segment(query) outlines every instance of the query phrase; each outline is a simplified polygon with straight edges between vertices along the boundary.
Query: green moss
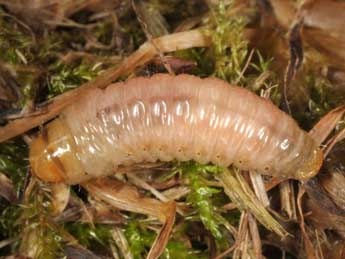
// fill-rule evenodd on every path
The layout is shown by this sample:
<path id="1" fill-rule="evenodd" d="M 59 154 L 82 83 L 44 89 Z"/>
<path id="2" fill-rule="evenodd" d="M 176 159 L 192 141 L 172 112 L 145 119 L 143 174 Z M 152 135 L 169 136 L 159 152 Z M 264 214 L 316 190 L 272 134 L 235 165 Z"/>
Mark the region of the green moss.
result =
<path id="1" fill-rule="evenodd" d="M 82 28 L 62 26 L 39 33 L 33 38 L 30 31 L 0 10 L 0 58 L 2 62 L 12 65 L 23 97 L 15 108 L 23 106 L 34 99 L 38 102 L 61 94 L 95 78 L 105 68 L 103 64 L 88 64 L 83 61 L 66 64 L 60 62 L 61 57 L 72 51 L 80 51 L 98 55 L 128 55 L 147 39 L 131 8 L 124 8 L 122 13 L 118 15 L 118 26 L 114 26 L 113 19 L 107 17 L 97 20 L 94 25 Z M 229 15 L 234 7 L 234 1 L 220 1 L 215 5 L 210 5 L 210 15 L 200 21 L 206 26 L 206 31 L 212 40 L 212 46 L 208 48 L 197 48 L 179 51 L 171 54 L 178 57 L 194 61 L 198 64 L 192 73 L 202 77 L 215 76 L 235 84 L 245 87 L 258 94 L 263 90 L 273 87 L 277 84 L 279 78 L 271 72 L 271 59 L 263 56 L 255 50 L 250 50 L 247 42 L 244 37 L 244 31 L 247 24 L 246 18 L 233 14 Z M 191 191 L 187 196 L 186 200 L 193 212 L 183 218 L 178 214 L 171 238 L 161 258 L 204 258 L 203 254 L 196 249 L 206 252 L 207 242 L 198 236 L 196 241 L 193 235 L 196 227 L 203 226 L 215 237 L 218 251 L 226 250 L 233 241 L 230 232 L 225 229 L 230 224 L 238 226 L 240 214 L 239 210 L 226 211 L 222 206 L 230 201 L 221 188 L 214 187 L 215 177 L 223 170 L 218 167 L 189 162 L 178 164 L 176 170 L 162 178 L 166 179 L 179 173 Z M 109 251 L 112 240 L 109 226 L 100 224 L 92 225 L 78 222 L 57 226 L 51 219 L 49 189 L 39 183 L 22 206 L 5 203 L 1 204 L 0 226 L 1 238 L 21 237 L 21 251 L 36 247 L 36 258 L 55 258 L 62 255 L 62 242 L 64 229 L 68 230 L 80 243 L 98 254 Z M 310 97 L 304 111 L 292 114 L 305 128 L 309 128 L 329 110 L 345 101 L 344 96 L 334 92 L 332 86 L 316 69 L 311 68 L 303 72 L 302 79 L 309 90 Z M 27 146 L 22 142 L 17 140 L 0 145 L 0 171 L 6 174 L 14 183 L 18 195 L 22 189 L 28 165 L 27 156 Z M 149 5 L 169 24 L 165 28 L 172 32 L 184 19 L 201 15 L 207 8 L 198 1 L 168 1 L 148 0 Z M 145 258 L 153 243 L 157 233 L 149 229 L 148 223 L 129 213 L 128 222 L 124 227 L 133 258 Z M 116 37 L 118 41 L 113 48 L 85 48 L 91 34 L 100 44 L 109 45 Z M 85 25 L 92 23 L 89 11 L 82 11 L 70 18 Z M 280 95 L 278 87 L 274 87 L 270 96 L 274 103 L 280 104 Z M 258 84 L 258 78 L 268 73 L 269 77 Z M 12 251 L 18 251 L 19 241 L 11 247 Z M 253 54 L 251 61 L 247 64 L 250 54 Z M 200 233 L 206 233 L 202 227 Z M 186 227 L 178 229 L 182 224 Z M 37 91 L 38 87 L 44 91 Z"/>
<path id="2" fill-rule="evenodd" d="M 16 188 L 16 193 L 19 194 L 22 189 L 26 175 L 28 166 L 28 162 L 27 158 L 28 154 L 27 145 L 23 141 L 19 140 L 16 140 L 7 142 L 0 144 L 0 171 L 4 173 L 9 177 Z"/>
<path id="3" fill-rule="evenodd" d="M 221 217 L 217 211 L 216 213 L 216 207 L 212 199 L 215 194 L 220 194 L 221 190 L 216 188 L 208 187 L 206 178 L 208 174 L 218 174 L 222 169 L 216 166 L 200 165 L 191 161 L 186 163 L 182 163 L 179 165 L 177 170 L 181 171 L 182 175 L 186 178 L 189 183 L 189 186 L 191 190 L 187 197 L 187 202 L 192 205 L 195 210 L 196 210 L 197 216 L 201 221 L 204 224 L 205 228 L 209 230 L 215 238 L 220 240 L 223 236 L 220 229 L 221 224 L 219 220 Z"/>
<path id="4" fill-rule="evenodd" d="M 26 144 L 19 140 L 15 140 L 0 144 L 0 172 L 4 173 L 11 180 L 14 185 L 17 196 L 22 192 L 26 176 L 28 163 L 27 158 L 27 148 Z M 23 211 L 21 207 L 16 204 L 12 204 L 8 203 L 1 199 L 0 200 L 0 240 L 5 239 L 16 238 L 20 233 L 22 229 L 19 221 L 18 220 L 21 216 Z M 6 255 L 5 251 L 9 252 L 14 251 L 18 248 L 18 241 L 9 246 L 1 250 L 0 255 Z"/>
<path id="5" fill-rule="evenodd" d="M 144 257 L 147 253 L 152 245 L 155 238 L 155 234 L 152 232 L 147 230 L 144 226 L 140 225 L 137 221 L 131 221 L 126 227 L 124 232 L 129 244 L 129 248 L 132 254 L 134 259 L 139 259 Z"/>
<path id="6" fill-rule="evenodd" d="M 51 200 L 49 187 L 39 182 L 35 182 L 33 187 L 25 202 L 21 206 L 22 211 L 18 220 L 21 229 L 20 240 L 21 238 L 20 251 L 24 254 L 31 254 L 35 258 L 56 258 L 62 255 L 63 249 L 63 229 L 52 220 L 51 209 Z"/>
<path id="7" fill-rule="evenodd" d="M 93 226 L 87 223 L 74 222 L 65 225 L 66 230 L 76 238 L 80 244 L 90 249 L 94 249 L 98 250 L 101 249 L 108 248 L 109 242 L 112 240 L 110 230 L 111 229 L 108 225 L 97 224 Z"/>
<path id="8" fill-rule="evenodd" d="M 21 208 L 17 205 L 13 204 L 9 205 L 8 205 L 3 209 L 1 210 L 0 219 L 0 231 L 2 239 L 11 238 L 18 236 L 20 229 L 20 228 L 18 220 L 22 212 Z"/>
<path id="9" fill-rule="evenodd" d="M 341 89 L 337 89 L 323 76 L 319 74 L 319 71 L 310 68 L 305 72 L 304 83 L 309 90 L 309 98 L 305 108 L 294 113 L 293 116 L 299 123 L 303 128 L 307 129 L 311 129 L 320 119 L 332 109 L 341 105 L 345 102 L 345 95 L 343 94 Z"/>
<path id="10" fill-rule="evenodd" d="M 51 70 L 52 74 L 49 79 L 48 86 L 49 93 L 48 95 L 48 99 L 72 89 L 79 87 L 81 84 L 91 80 L 101 73 L 102 69 L 102 64 L 98 63 L 93 65 L 87 64 L 82 64 L 75 66 L 70 66 L 61 64 L 57 64 L 55 68 Z"/>
<path id="11" fill-rule="evenodd" d="M 146 227 L 145 224 L 141 224 L 137 221 L 130 221 L 127 225 L 125 229 L 125 235 L 127 239 L 131 253 L 134 259 L 139 259 L 144 258 L 147 254 L 153 243 L 156 235 L 153 231 L 149 231 Z M 185 234 L 186 228 L 182 232 L 178 231 L 174 232 L 171 237 L 163 253 L 160 257 L 162 259 L 174 259 L 176 258 L 187 259 L 201 258 L 199 259 L 207 258 L 197 250 L 191 247 L 188 247 L 186 243 L 179 240 L 179 236 Z"/>
<path id="12" fill-rule="evenodd" d="M 63 254 L 63 238 L 65 233 L 63 229 L 54 222 L 50 213 L 51 207 L 49 191 L 48 187 L 37 182 L 32 185 L 31 193 L 27 195 L 23 204 L 19 205 L 10 205 L 0 212 L 0 228 L 2 239 L 9 239 L 13 238 L 17 241 L 8 246 L 7 252 L 5 251 L 3 255 L 14 253 L 18 253 L 40 259 L 47 258 L 60 258 Z"/>
<path id="13" fill-rule="evenodd" d="M 161 257 L 159 258 L 166 259 L 176 259 L 174 258 L 183 259 L 205 259 L 209 257 L 200 254 L 200 252 L 187 247 L 186 243 L 181 241 L 175 241 L 171 240 L 167 245 Z"/>
<path id="14" fill-rule="evenodd" d="M 95 36 L 99 42 L 105 45 L 110 45 L 112 40 L 113 36 L 114 25 L 112 20 L 105 20 L 105 21 L 98 23 L 94 33 Z"/>
<path id="15" fill-rule="evenodd" d="M 0 7 L 0 59 L 6 62 L 13 64 L 25 64 L 31 61 L 34 57 L 32 52 L 33 50 L 33 39 L 29 33 L 19 25 L 12 21 L 10 17 L 7 17 L 2 9 Z"/>
<path id="16" fill-rule="evenodd" d="M 42 259 L 53 259 L 58 258 L 63 256 L 63 250 L 62 237 L 57 229 L 45 224 L 40 223 L 36 225 L 32 225 L 24 230 L 25 239 L 25 245 L 23 241 L 21 250 L 25 249 L 26 251 L 24 253 L 34 254 L 33 258 Z M 25 246 L 25 248 L 22 247 Z"/>
<path id="17" fill-rule="evenodd" d="M 248 52 L 248 44 L 243 35 L 244 27 L 246 24 L 244 17 L 234 15 L 230 17 L 227 15 L 227 11 L 233 7 L 233 0 L 226 4 L 222 0 L 215 6 L 211 6 L 210 26 L 211 28 L 208 33 L 210 34 L 213 42 L 212 48 L 214 59 L 214 76 L 218 77 L 231 83 L 241 83 L 241 74 L 243 70 Z"/>

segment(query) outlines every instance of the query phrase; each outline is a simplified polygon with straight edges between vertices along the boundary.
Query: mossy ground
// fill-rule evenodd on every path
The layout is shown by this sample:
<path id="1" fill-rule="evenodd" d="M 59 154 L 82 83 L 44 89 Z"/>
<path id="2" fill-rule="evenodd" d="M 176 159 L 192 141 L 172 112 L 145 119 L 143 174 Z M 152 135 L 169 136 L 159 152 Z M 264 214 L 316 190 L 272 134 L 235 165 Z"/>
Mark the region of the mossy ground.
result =
<path id="1" fill-rule="evenodd" d="M 147 40 L 145 33 L 155 31 L 155 21 L 146 32 L 133 11 L 129 2 L 124 1 L 122 9 L 112 12 L 85 10 L 78 11 L 70 17 L 71 25 L 37 27 L 21 20 L 20 15 L 13 14 L 11 8 L 0 4 L 0 85 L 5 93 L 4 98 L 0 96 L 1 120 L 3 124 L 7 123 L 11 115 L 17 115 L 20 110 L 27 109 L 32 111 L 34 106 L 72 89 L 76 88 L 100 75 L 107 67 L 118 65 L 123 58 L 131 53 Z M 210 48 L 197 48 L 173 52 L 174 57 L 196 62 L 196 66 L 189 72 L 203 77 L 215 76 L 234 84 L 248 88 L 258 94 L 270 90 L 268 97 L 278 106 L 282 100 L 279 86 L 281 78 L 273 66 L 274 54 L 253 47 L 244 35 L 247 28 L 251 28 L 256 20 L 245 12 L 232 13 L 237 7 L 238 1 L 220 1 L 215 5 L 201 1 L 161 1 L 151 0 L 146 7 L 161 17 L 156 22 L 164 21 L 166 31 L 172 32 L 176 28 L 191 17 L 199 20 L 198 24 L 213 39 Z M 97 254 L 111 255 L 111 244 L 117 246 L 110 232 L 111 226 L 104 224 L 94 224 L 77 221 L 63 224 L 57 223 L 51 218 L 50 189 L 36 179 L 30 191 L 27 190 L 29 166 L 27 146 L 20 135 L 17 139 L 0 144 L 0 173 L 4 174 L 12 181 L 19 200 L 18 204 L 13 204 L 0 197 L 0 240 L 14 240 L 11 245 L 0 247 L 0 256 L 32 252 L 36 258 L 56 258 L 63 255 L 64 247 L 71 239 L 65 237 L 70 234 L 83 246 Z M 199 165 L 193 162 L 183 163 L 176 162 L 171 168 L 171 174 L 164 181 L 177 177 L 181 184 L 189 188 L 189 193 L 180 200 L 188 209 L 184 216 L 178 216 L 170 240 L 160 258 L 207 258 L 225 250 L 236 242 L 229 230 L 229 225 L 238 229 L 241 213 L 239 209 L 228 210 L 224 208 L 230 201 L 223 189 L 217 182 L 217 176 L 223 169 L 210 165 Z M 343 102 L 345 98 L 336 92 L 327 78 L 318 73 L 318 67 L 311 67 L 301 76 L 308 93 L 307 99 L 302 97 L 303 109 L 297 104 L 292 103 L 293 117 L 307 130 L 327 112 Z M 129 248 L 132 258 L 143 258 L 149 250 L 156 235 L 153 225 L 146 221 L 145 217 L 130 213 L 124 213 L 125 220 L 118 225 L 122 230 L 129 244 Z M 88 203 L 82 190 L 78 195 Z M 42 24 L 56 17 L 47 17 Z M 143 195 L 150 196 L 149 192 L 142 190 Z M 35 248 L 30 247 L 30 243 L 35 243 Z M 250 6 L 250 13 L 254 7 Z"/>

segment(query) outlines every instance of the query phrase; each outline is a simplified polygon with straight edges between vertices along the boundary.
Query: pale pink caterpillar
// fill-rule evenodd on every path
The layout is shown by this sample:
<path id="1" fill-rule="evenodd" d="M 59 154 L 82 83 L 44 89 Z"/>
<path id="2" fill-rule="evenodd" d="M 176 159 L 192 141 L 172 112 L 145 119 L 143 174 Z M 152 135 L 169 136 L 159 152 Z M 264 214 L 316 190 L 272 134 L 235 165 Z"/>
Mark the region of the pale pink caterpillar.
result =
<path id="1" fill-rule="evenodd" d="M 105 90 L 93 89 L 88 92 L 77 102 L 65 109 L 58 118 L 48 124 L 38 137 L 31 143 L 30 160 L 34 173 L 43 180 L 73 184 L 101 176 L 105 176 L 116 172 L 117 167 L 146 162 L 180 160 L 178 161 L 194 160 L 200 163 L 211 163 L 221 166 L 228 166 L 233 164 L 242 169 L 255 170 L 263 174 L 272 175 L 303 180 L 311 177 L 317 173 L 322 163 L 322 153 L 312 138 L 304 131 L 300 129 L 294 120 L 267 100 L 261 98 L 243 88 L 231 86 L 225 82 L 214 78 L 201 79 L 190 75 L 173 76 L 165 74 L 157 74 L 149 78 L 140 77 L 108 86 Z"/>

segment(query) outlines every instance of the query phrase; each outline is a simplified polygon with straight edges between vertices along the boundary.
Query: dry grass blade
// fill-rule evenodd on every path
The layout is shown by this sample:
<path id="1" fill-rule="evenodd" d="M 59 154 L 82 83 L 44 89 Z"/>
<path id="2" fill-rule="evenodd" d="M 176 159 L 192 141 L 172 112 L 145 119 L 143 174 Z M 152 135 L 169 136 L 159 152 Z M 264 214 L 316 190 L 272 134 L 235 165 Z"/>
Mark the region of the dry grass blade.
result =
<path id="1" fill-rule="evenodd" d="M 42 109 L 42 113 L 38 115 L 19 119 L 12 121 L 5 126 L 0 128 L 0 142 L 7 140 L 38 126 L 58 115 L 60 111 L 77 100 L 86 91 L 91 88 L 105 88 L 113 81 L 117 79 L 121 76 L 127 75 L 132 72 L 137 68 L 145 64 L 154 58 L 157 54 L 157 50 L 150 42 L 146 42 L 136 51 L 124 60 L 118 67 L 108 69 L 94 80 L 88 82 L 76 89 L 65 93 L 54 98 Z M 193 30 L 189 31 L 172 34 L 167 35 L 153 40 L 154 44 L 159 47 L 161 52 L 171 52 L 179 50 L 197 47 L 205 47 L 210 45 L 211 41 L 201 30 Z"/>
<path id="2" fill-rule="evenodd" d="M 316 228 L 314 232 L 315 232 L 315 233 L 317 244 L 317 249 L 318 247 L 317 254 L 318 258 L 323 259 L 324 259 L 324 257 L 321 245 L 320 239 L 321 233 L 319 233 L 319 232 Z"/>
<path id="3" fill-rule="evenodd" d="M 284 229 L 269 213 L 255 195 L 250 188 L 248 184 L 243 177 L 239 172 L 233 172 L 225 168 L 224 172 L 219 175 L 218 178 L 224 188 L 225 193 L 229 196 L 232 201 L 237 204 L 238 207 L 243 210 L 247 210 L 253 214 L 259 222 L 263 225 L 268 229 L 276 233 L 281 237 L 287 236 L 288 234 Z"/>
<path id="4" fill-rule="evenodd" d="M 239 225 L 238 234 L 236 238 L 236 242 L 229 248 L 214 258 L 212 259 L 219 259 L 226 258 L 233 250 L 234 252 L 234 254 L 232 258 L 234 258 L 238 257 L 238 253 L 240 252 L 243 247 L 240 247 L 244 240 L 245 242 L 246 237 L 248 234 L 248 217 L 246 212 L 242 212 Z"/>
<path id="5" fill-rule="evenodd" d="M 132 7 L 136 14 L 137 18 L 140 23 L 143 30 L 148 40 L 153 46 L 156 50 L 158 55 L 164 66 L 169 73 L 170 74 L 174 74 L 174 73 L 169 63 L 167 63 L 163 54 L 159 47 L 155 43 L 153 40 L 154 37 L 162 36 L 163 35 L 168 34 L 168 30 L 166 28 L 167 24 L 160 12 L 153 7 L 155 6 L 151 6 L 147 3 L 140 1 L 136 4 L 134 0 L 131 0 Z"/>
<path id="6" fill-rule="evenodd" d="M 17 201 L 17 197 L 15 192 L 14 187 L 11 180 L 4 174 L 0 172 L 0 197 L 2 197 L 9 201 L 13 203 Z"/>
<path id="7" fill-rule="evenodd" d="M 0 243 L 0 249 L 2 249 L 2 248 L 7 246 L 17 241 L 17 239 L 13 238 L 11 239 L 1 240 Z M 7 258 L 6 256 L 5 258 Z"/>
<path id="8" fill-rule="evenodd" d="M 90 258 L 95 259 L 102 259 L 91 251 L 79 245 L 75 244 L 73 245 L 69 245 L 65 246 L 64 250 L 65 258 L 70 258 L 77 259 L 81 258 L 90 259 Z M 24 257 L 23 259 L 25 259 Z"/>
<path id="9" fill-rule="evenodd" d="M 248 246 L 249 239 L 248 220 L 248 213 L 246 212 L 242 212 L 239 226 L 238 237 L 236 241 L 237 245 L 234 251 L 233 256 L 234 259 L 247 258 L 249 258 L 248 250 L 249 244 Z"/>
<path id="10" fill-rule="evenodd" d="M 268 191 L 272 189 L 284 181 L 285 181 L 285 179 L 276 177 L 272 177 L 269 181 L 265 183 L 265 190 Z"/>
<path id="11" fill-rule="evenodd" d="M 233 245 L 225 251 L 220 254 L 217 256 L 211 259 L 220 259 L 225 257 L 234 250 L 237 246 L 237 244 L 235 244 Z"/>
<path id="12" fill-rule="evenodd" d="M 295 194 L 293 184 L 291 181 L 288 180 L 283 182 L 279 185 L 280 189 L 281 206 L 281 210 L 286 212 L 288 216 L 289 220 L 290 219 L 296 220 L 297 218 L 296 206 L 295 201 Z"/>
<path id="13" fill-rule="evenodd" d="M 154 259 L 159 258 L 159 257 L 163 252 L 167 243 L 168 243 L 169 237 L 173 227 L 175 221 L 176 209 L 176 204 L 173 202 L 169 202 L 166 214 L 166 220 L 163 226 L 159 232 L 151 248 L 147 257 L 147 259 Z"/>
<path id="14" fill-rule="evenodd" d="M 137 186 L 152 193 L 156 198 L 164 202 L 168 202 L 170 200 L 161 193 L 146 182 L 134 174 L 128 173 L 127 176 L 131 182 L 132 183 Z"/>
<path id="15" fill-rule="evenodd" d="M 255 258 L 259 259 L 263 258 L 262 251 L 262 244 L 260 236 L 259 231 L 256 220 L 251 214 L 248 214 L 248 221 L 249 229 L 251 236 L 253 247 Z"/>
<path id="16" fill-rule="evenodd" d="M 166 221 L 167 216 L 166 212 L 170 209 L 170 205 L 151 198 L 141 197 L 139 193 L 136 188 L 129 186 L 124 183 L 113 179 L 99 178 L 99 179 L 92 181 L 84 183 L 83 185 L 89 192 L 92 196 L 101 200 L 119 209 L 153 216 L 157 218 L 162 222 Z"/>
<path id="17" fill-rule="evenodd" d="M 339 142 L 345 138 L 345 128 L 340 131 L 332 138 L 328 141 L 324 149 L 324 156 L 325 158 L 334 146 L 335 144 Z"/>
<path id="18" fill-rule="evenodd" d="M 314 139 L 319 144 L 323 143 L 341 119 L 345 112 L 345 106 L 341 106 L 334 109 L 325 115 L 313 128 L 309 133 Z"/>
<path id="19" fill-rule="evenodd" d="M 297 203 L 298 211 L 300 215 L 300 227 L 304 242 L 304 244 L 307 256 L 308 259 L 316 259 L 315 250 L 311 241 L 307 233 L 306 234 L 304 218 L 301 202 L 302 204 L 302 198 L 305 192 L 305 190 L 301 184 L 299 187 L 299 189 L 297 199 Z"/>
<path id="20" fill-rule="evenodd" d="M 130 251 L 129 245 L 125 236 L 121 229 L 118 227 L 114 227 L 111 231 L 112 238 L 113 238 L 123 257 L 123 258 L 128 259 L 132 259 L 133 257 L 133 256 Z"/>
<path id="21" fill-rule="evenodd" d="M 189 188 L 185 186 L 179 186 L 175 187 L 168 189 L 163 192 L 163 195 L 169 199 L 170 200 L 178 200 L 183 197 L 189 193 L 190 193 L 190 188 Z"/>
<path id="22" fill-rule="evenodd" d="M 128 173 L 130 174 L 126 174 L 133 184 L 139 187 L 152 193 L 155 197 L 163 202 L 168 202 L 169 200 L 165 195 L 161 193 L 146 182 L 140 178 L 135 175 L 136 174 L 132 174 Z M 179 209 L 177 209 L 178 212 L 182 215 L 183 215 L 183 211 Z"/>
<path id="23" fill-rule="evenodd" d="M 122 60 L 122 57 L 113 55 L 114 56 L 101 56 L 93 54 L 87 53 L 89 52 L 77 51 L 68 51 L 68 52 L 62 55 L 61 54 L 60 60 L 62 63 L 67 64 L 67 65 L 72 64 L 77 61 L 84 60 L 90 63 L 99 63 L 97 62 L 112 64 L 110 65 L 115 65 L 119 64 Z"/>
<path id="24" fill-rule="evenodd" d="M 52 197 L 51 201 L 52 203 L 53 215 L 57 215 L 64 211 L 69 201 L 70 195 L 70 186 L 65 184 L 60 183 L 58 184 L 52 184 L 51 187 L 51 191 Z"/>
<path id="25" fill-rule="evenodd" d="M 264 181 L 263 180 L 262 175 L 254 171 L 250 171 L 249 175 L 256 195 L 261 202 L 262 202 L 263 206 L 267 207 L 271 204 L 270 203 L 267 193 L 265 189 Z"/>

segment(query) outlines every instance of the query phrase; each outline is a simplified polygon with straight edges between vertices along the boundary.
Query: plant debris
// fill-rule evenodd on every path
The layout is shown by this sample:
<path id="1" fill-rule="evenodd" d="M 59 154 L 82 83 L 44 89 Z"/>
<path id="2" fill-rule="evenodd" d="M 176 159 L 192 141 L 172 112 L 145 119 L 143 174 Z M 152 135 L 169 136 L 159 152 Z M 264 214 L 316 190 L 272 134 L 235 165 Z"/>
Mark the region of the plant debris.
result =
<path id="1" fill-rule="evenodd" d="M 36 0 L 0 0 L 0 258 L 114 258 L 119 259 L 160 258 L 164 259 L 187 258 L 343 258 L 345 253 L 345 140 L 344 105 L 345 101 L 344 38 L 343 34 L 345 2 L 330 0 L 293 1 L 275 0 L 256 1 L 222 0 L 165 1 L 153 0 L 82 0 L 78 1 Z M 240 171 L 237 167 L 222 168 L 211 164 L 202 165 L 193 161 L 134 165 L 130 167 L 120 168 L 110 177 L 97 179 L 75 186 L 44 183 L 31 174 L 28 158 L 28 145 L 41 126 L 58 115 L 60 111 L 77 100 L 91 88 L 105 88 L 113 82 L 141 75 L 151 75 L 158 72 L 174 74 L 188 73 L 203 77 L 218 77 L 232 84 L 247 88 L 288 112 L 315 140 L 324 152 L 324 164 L 317 176 L 305 182 L 263 176 L 255 172 Z"/>

